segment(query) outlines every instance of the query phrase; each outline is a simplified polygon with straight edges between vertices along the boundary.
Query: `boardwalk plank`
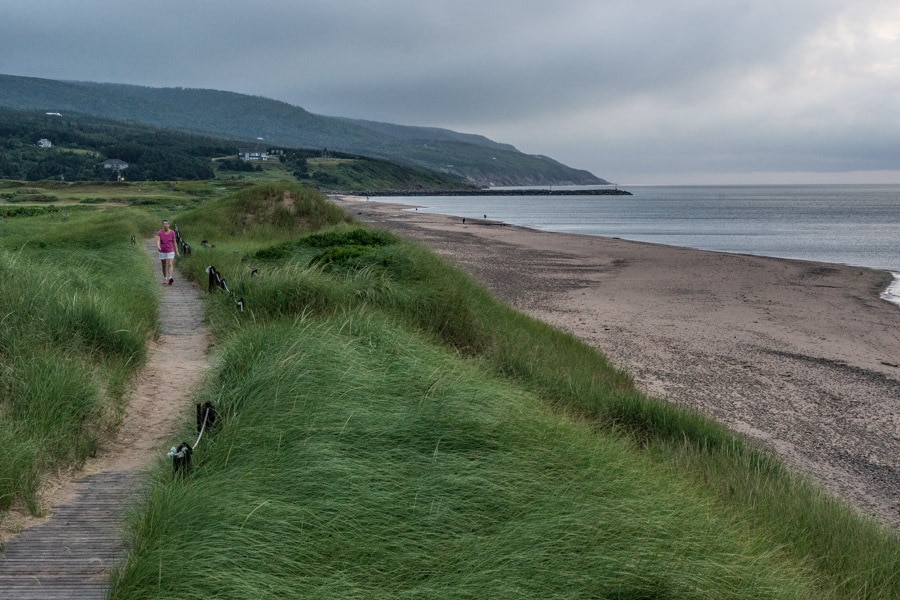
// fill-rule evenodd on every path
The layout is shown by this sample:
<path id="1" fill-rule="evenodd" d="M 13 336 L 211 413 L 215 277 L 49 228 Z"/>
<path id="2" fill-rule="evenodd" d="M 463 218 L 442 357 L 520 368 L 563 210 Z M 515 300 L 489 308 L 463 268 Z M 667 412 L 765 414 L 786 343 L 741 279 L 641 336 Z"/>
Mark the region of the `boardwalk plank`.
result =
<path id="1" fill-rule="evenodd" d="M 64 598 L 105 598 L 110 569 L 124 557 L 126 549 L 122 528 L 123 515 L 137 497 L 143 478 L 141 472 L 112 472 L 93 475 L 80 479 L 77 483 L 78 494 L 70 503 L 59 508 L 52 518 L 45 523 L 27 530 L 9 542 L 0 557 L 0 599 L 7 600 L 33 598 L 52 600 Z"/>

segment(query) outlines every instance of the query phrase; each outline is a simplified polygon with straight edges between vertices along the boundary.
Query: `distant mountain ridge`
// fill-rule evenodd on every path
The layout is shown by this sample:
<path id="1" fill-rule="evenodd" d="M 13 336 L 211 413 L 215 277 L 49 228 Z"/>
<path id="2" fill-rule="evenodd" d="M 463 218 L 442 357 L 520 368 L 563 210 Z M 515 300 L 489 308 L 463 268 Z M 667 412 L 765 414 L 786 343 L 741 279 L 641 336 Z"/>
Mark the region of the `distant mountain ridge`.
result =
<path id="1" fill-rule="evenodd" d="M 433 127 L 423 127 L 400 125 L 366 120 L 337 117 L 336 118 L 363 126 L 398 139 L 415 140 L 428 139 L 434 141 L 448 141 L 470 143 L 500 150 L 519 152 L 514 146 L 493 141 L 483 135 L 461 133 L 446 129 Z"/>
<path id="2" fill-rule="evenodd" d="M 208 89 L 178 88 L 157 88 L 122 84 L 62 81 L 0 74 L 0 106 L 18 109 L 76 113 L 147 124 L 162 128 L 245 140 L 250 144 L 304 148 L 324 148 L 379 158 L 463 177 L 478 185 L 584 185 L 609 183 L 585 170 L 574 169 L 545 156 L 524 154 L 509 144 L 498 143 L 480 135 L 459 133 L 447 129 L 409 126 L 317 115 L 287 103 L 262 97 Z"/>

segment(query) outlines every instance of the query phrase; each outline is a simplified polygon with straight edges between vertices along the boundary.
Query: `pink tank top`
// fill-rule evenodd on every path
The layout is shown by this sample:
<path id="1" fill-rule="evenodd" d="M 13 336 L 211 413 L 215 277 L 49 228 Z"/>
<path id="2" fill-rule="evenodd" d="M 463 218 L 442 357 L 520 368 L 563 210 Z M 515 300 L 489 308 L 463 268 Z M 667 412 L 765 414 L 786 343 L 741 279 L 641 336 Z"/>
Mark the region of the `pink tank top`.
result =
<path id="1" fill-rule="evenodd" d="M 157 234 L 160 240 L 160 252 L 166 253 L 175 251 L 175 232 L 169 229 L 168 233 L 164 230 L 160 230 Z"/>

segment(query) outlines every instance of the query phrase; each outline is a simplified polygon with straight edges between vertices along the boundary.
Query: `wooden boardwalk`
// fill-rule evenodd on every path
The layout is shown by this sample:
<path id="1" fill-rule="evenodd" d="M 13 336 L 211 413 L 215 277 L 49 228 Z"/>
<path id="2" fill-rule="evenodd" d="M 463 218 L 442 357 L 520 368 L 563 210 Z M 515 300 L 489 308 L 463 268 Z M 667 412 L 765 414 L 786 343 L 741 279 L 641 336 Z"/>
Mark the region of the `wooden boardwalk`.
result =
<path id="1" fill-rule="evenodd" d="M 140 498 L 148 467 L 171 446 L 178 442 L 167 432 L 189 413 L 169 415 L 165 421 L 148 421 L 148 415 L 138 407 L 132 399 L 120 439 L 113 447 L 126 447 L 130 454 L 139 456 L 141 460 L 120 461 L 114 451 L 105 461 L 100 472 L 80 478 L 75 483 L 71 501 L 55 509 L 49 519 L 8 540 L 0 557 L 0 600 L 24 600 L 103 599 L 107 597 L 111 571 L 124 557 L 127 551 L 124 524 L 128 512 Z M 180 400 L 182 409 L 208 363 L 204 344 L 193 343 L 194 351 L 183 351 L 185 340 L 207 336 L 202 320 L 202 307 L 198 288 L 180 279 L 175 285 L 163 288 L 161 314 L 166 316 L 160 326 L 161 335 L 155 351 L 157 357 L 178 360 L 179 369 L 158 366 L 152 354 L 144 371 L 155 371 L 142 379 L 150 386 L 159 385 L 158 379 L 173 379 L 181 391 Z M 126 430 L 137 428 L 156 430 L 149 439 L 139 440 Z M 135 393 L 153 398 L 156 391 L 141 391 L 145 383 L 140 383 Z M 155 246 L 148 246 L 157 273 L 159 269 Z"/>
<path id="2" fill-rule="evenodd" d="M 10 541 L 0 559 L 0 599 L 11 600 L 101 599 L 107 596 L 110 570 L 124 557 L 126 549 L 122 526 L 125 511 L 140 489 L 143 476 L 139 471 L 102 473 L 82 478 L 76 482 L 77 494 L 72 502 L 57 509 L 49 521 L 29 529 Z"/>

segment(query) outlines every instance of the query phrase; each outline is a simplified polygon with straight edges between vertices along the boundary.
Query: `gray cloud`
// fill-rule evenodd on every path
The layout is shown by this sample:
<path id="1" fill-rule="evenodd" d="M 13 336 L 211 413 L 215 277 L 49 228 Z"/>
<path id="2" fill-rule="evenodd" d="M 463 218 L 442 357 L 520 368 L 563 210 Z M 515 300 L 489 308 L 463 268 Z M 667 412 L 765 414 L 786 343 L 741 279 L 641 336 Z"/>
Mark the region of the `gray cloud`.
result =
<path id="1" fill-rule="evenodd" d="M 900 84 L 900 9 L 889 1 L 807 0 L 764 2 L 725 0 L 614 0 L 436 1 L 390 0 L 374 3 L 361 0 L 251 3 L 219 0 L 113 2 L 109 0 L 6 0 L 0 7 L 0 72 L 48 78 L 223 89 L 284 100 L 317 113 L 450 128 L 482 134 L 619 181 L 748 172 L 900 170 L 900 107 L 894 106 Z"/>

